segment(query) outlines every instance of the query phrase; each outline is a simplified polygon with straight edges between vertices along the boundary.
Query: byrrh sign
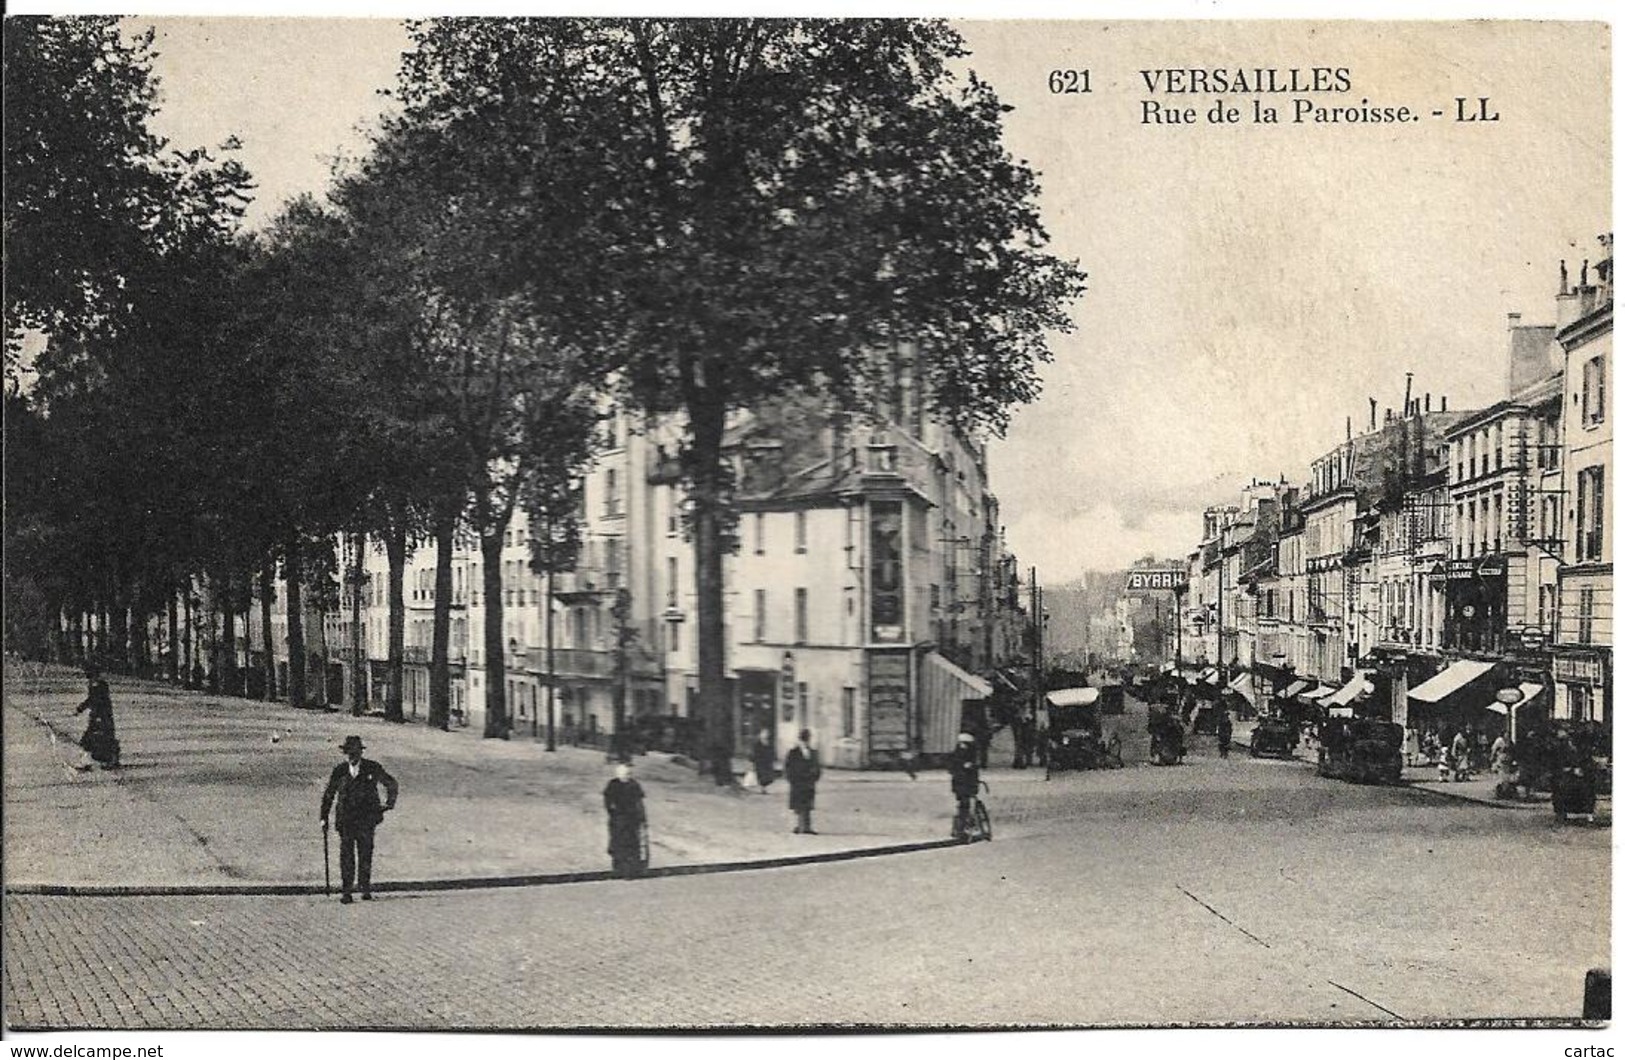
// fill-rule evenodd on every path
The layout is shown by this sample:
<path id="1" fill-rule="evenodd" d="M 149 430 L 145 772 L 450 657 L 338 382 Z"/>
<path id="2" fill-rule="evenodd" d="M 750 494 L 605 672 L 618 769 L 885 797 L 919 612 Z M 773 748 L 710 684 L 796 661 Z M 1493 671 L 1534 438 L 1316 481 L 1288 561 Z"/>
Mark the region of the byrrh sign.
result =
<path id="1" fill-rule="evenodd" d="M 1126 591 L 1130 593 L 1160 591 L 1184 591 L 1187 585 L 1187 570 L 1180 568 L 1169 568 L 1155 569 L 1147 568 L 1127 571 Z"/>

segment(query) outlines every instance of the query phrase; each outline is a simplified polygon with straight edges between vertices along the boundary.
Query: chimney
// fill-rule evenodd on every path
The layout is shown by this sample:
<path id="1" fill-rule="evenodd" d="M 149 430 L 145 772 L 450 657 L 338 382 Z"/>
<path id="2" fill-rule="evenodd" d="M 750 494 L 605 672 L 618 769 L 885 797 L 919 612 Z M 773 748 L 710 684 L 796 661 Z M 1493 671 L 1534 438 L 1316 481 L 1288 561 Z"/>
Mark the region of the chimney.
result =
<path id="1" fill-rule="evenodd" d="M 1384 425 L 1392 423 L 1394 418 L 1392 407 L 1388 407 L 1384 409 Z"/>
<path id="2" fill-rule="evenodd" d="M 1439 411 L 1442 413 L 1447 411 L 1447 399 L 1445 395 L 1441 395 L 1440 400 Z"/>
<path id="3" fill-rule="evenodd" d="M 1409 417 L 1413 414 L 1412 401 L 1412 387 L 1413 373 L 1408 370 L 1405 374 L 1406 383 L 1405 387 L 1404 410 L 1403 416 Z"/>
<path id="4" fill-rule="evenodd" d="M 1429 392 L 1424 395 L 1424 412 L 1431 412 L 1432 410 L 1431 393 Z"/>
<path id="5" fill-rule="evenodd" d="M 1375 430 L 1377 423 L 1377 403 L 1375 397 L 1368 397 L 1370 408 L 1370 429 Z"/>
<path id="6" fill-rule="evenodd" d="M 1560 260 L 1560 287 L 1559 296 L 1565 296 L 1570 293 L 1568 272 L 1567 267 L 1566 260 Z"/>
<path id="7" fill-rule="evenodd" d="M 1346 441 L 1352 440 L 1352 417 L 1346 417 Z"/>
<path id="8" fill-rule="evenodd" d="M 1511 329 L 1518 327 L 1521 320 L 1521 313 L 1515 312 L 1507 312 L 1508 328 Z"/>

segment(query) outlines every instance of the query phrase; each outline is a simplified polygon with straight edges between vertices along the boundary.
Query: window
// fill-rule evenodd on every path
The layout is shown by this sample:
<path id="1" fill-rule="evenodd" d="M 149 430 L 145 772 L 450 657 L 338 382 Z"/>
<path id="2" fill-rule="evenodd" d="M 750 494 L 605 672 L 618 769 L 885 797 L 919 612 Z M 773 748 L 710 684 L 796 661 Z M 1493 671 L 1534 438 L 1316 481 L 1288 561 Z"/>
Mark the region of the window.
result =
<path id="1" fill-rule="evenodd" d="M 1458 439 L 1452 444 L 1455 467 L 1455 481 L 1460 482 L 1465 478 L 1464 465 L 1464 446 L 1462 440 Z"/>
<path id="2" fill-rule="evenodd" d="M 1503 449 L 1504 443 L 1503 426 L 1498 423 L 1495 428 L 1494 443 L 1494 469 L 1498 471 L 1502 469 L 1503 465 Z"/>
<path id="3" fill-rule="evenodd" d="M 1599 356 L 1586 362 L 1583 369 L 1582 422 L 1588 426 L 1602 422 L 1606 413 L 1606 362 L 1604 356 Z"/>
<path id="4" fill-rule="evenodd" d="M 842 737 L 849 738 L 856 735 L 856 689 L 852 687 L 844 687 L 842 698 Z"/>
<path id="5" fill-rule="evenodd" d="M 756 513 L 753 520 L 754 536 L 754 554 L 759 555 L 765 555 L 765 513 Z"/>
<path id="6" fill-rule="evenodd" d="M 1577 638 L 1580 643 L 1592 643 L 1594 631 L 1595 611 L 1595 588 L 1585 587 L 1578 591 L 1578 625 Z"/>
<path id="7" fill-rule="evenodd" d="M 808 643 L 808 606 L 807 589 L 798 587 L 794 593 L 794 619 L 795 641 L 798 645 Z"/>
<path id="8" fill-rule="evenodd" d="M 759 643 L 766 640 L 767 590 L 763 589 L 756 589 L 754 594 L 753 639 Z"/>
<path id="9" fill-rule="evenodd" d="M 668 633 L 668 650 L 672 652 L 677 652 L 681 651 L 681 632 L 682 624 L 679 622 L 667 622 L 666 626 Z"/>
<path id="10" fill-rule="evenodd" d="M 798 710 L 797 725 L 806 725 L 810 723 L 809 708 L 810 700 L 809 685 L 805 682 L 797 682 L 797 706 Z"/>
<path id="11" fill-rule="evenodd" d="M 605 478 L 605 516 L 613 516 L 621 515 L 621 505 L 618 486 L 617 473 L 615 469 L 606 469 Z"/>
<path id="12" fill-rule="evenodd" d="M 1577 529 L 1577 560 L 1581 562 L 1597 561 L 1602 558 L 1603 535 L 1605 516 L 1603 466 L 1594 466 L 1580 470 L 1577 479 L 1577 505 L 1576 509 Z"/>
<path id="13" fill-rule="evenodd" d="M 679 572 L 679 562 L 677 557 L 673 556 L 667 558 L 667 579 L 668 583 L 667 596 L 667 607 L 672 608 L 677 608 Z"/>
<path id="14" fill-rule="evenodd" d="M 805 553 L 807 549 L 807 516 L 805 511 L 797 511 L 794 516 L 795 549 L 796 553 Z"/>
<path id="15" fill-rule="evenodd" d="M 1581 721 L 1588 720 L 1590 713 L 1589 704 L 1590 690 L 1587 686 L 1570 685 L 1568 689 L 1568 700 L 1569 718 L 1573 721 Z"/>
<path id="16" fill-rule="evenodd" d="M 1540 585 L 1538 594 L 1537 625 L 1549 638 L 1555 631 L 1555 620 L 1556 586 Z"/>
<path id="17" fill-rule="evenodd" d="M 1502 494 L 1498 491 L 1493 495 L 1492 508 L 1491 537 L 1494 553 L 1499 554 L 1502 550 L 1502 542 L 1501 538 L 1503 521 L 1503 513 Z"/>

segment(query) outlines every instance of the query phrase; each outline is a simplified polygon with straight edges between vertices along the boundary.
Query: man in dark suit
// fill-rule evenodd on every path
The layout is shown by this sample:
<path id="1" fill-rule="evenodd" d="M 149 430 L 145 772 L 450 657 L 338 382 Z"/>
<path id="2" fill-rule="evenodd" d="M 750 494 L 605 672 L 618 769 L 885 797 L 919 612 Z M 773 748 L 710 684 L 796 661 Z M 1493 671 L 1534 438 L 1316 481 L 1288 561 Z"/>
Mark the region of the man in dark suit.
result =
<path id="1" fill-rule="evenodd" d="M 351 735 L 340 745 L 346 759 L 335 767 L 322 797 L 320 816 L 323 831 L 327 829 L 330 809 L 340 838 L 340 859 L 342 886 L 341 902 L 350 905 L 358 868 L 362 900 L 371 900 L 370 885 L 375 828 L 397 801 L 398 783 L 378 762 L 361 757 L 364 746 L 359 736 Z M 380 783 L 385 788 L 387 800 L 381 803 L 377 788 Z"/>
<path id="2" fill-rule="evenodd" d="M 811 747 L 811 732 L 803 728 L 800 733 L 799 742 L 784 757 L 784 775 L 789 784 L 789 807 L 797 816 L 797 824 L 793 830 L 794 834 L 817 834 L 812 827 L 811 815 L 814 807 L 816 785 L 821 773 L 821 768 L 816 750 Z"/>

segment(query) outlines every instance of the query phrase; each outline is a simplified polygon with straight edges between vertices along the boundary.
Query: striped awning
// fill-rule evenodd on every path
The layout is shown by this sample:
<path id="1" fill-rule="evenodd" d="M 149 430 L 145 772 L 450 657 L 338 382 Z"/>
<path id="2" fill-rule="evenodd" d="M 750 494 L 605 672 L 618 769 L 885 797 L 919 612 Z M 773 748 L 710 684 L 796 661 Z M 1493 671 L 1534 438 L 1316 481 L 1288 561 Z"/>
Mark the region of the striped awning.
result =
<path id="1" fill-rule="evenodd" d="M 1256 706 L 1256 699 L 1252 688 L 1251 675 L 1246 673 L 1241 673 L 1227 685 L 1227 690 L 1241 696 L 1251 706 Z"/>
<path id="2" fill-rule="evenodd" d="M 1363 673 L 1356 673 L 1355 677 L 1339 689 L 1319 701 L 1328 708 L 1347 706 L 1362 694 L 1367 694 L 1372 690 L 1369 682 Z"/>
<path id="3" fill-rule="evenodd" d="M 1486 674 L 1494 667 L 1493 663 L 1468 660 L 1459 660 L 1409 692 L 1409 698 L 1422 703 L 1435 704 L 1460 691 L 1470 683 Z"/>
<path id="4" fill-rule="evenodd" d="M 1291 684 L 1281 691 L 1277 693 L 1278 698 L 1290 698 L 1299 694 L 1309 688 L 1309 682 L 1301 680 L 1295 680 Z"/>
<path id="5" fill-rule="evenodd" d="M 1329 695 L 1336 690 L 1329 686 L 1321 686 L 1301 693 L 1301 698 L 1308 700 L 1318 700 L 1325 696 Z"/>

